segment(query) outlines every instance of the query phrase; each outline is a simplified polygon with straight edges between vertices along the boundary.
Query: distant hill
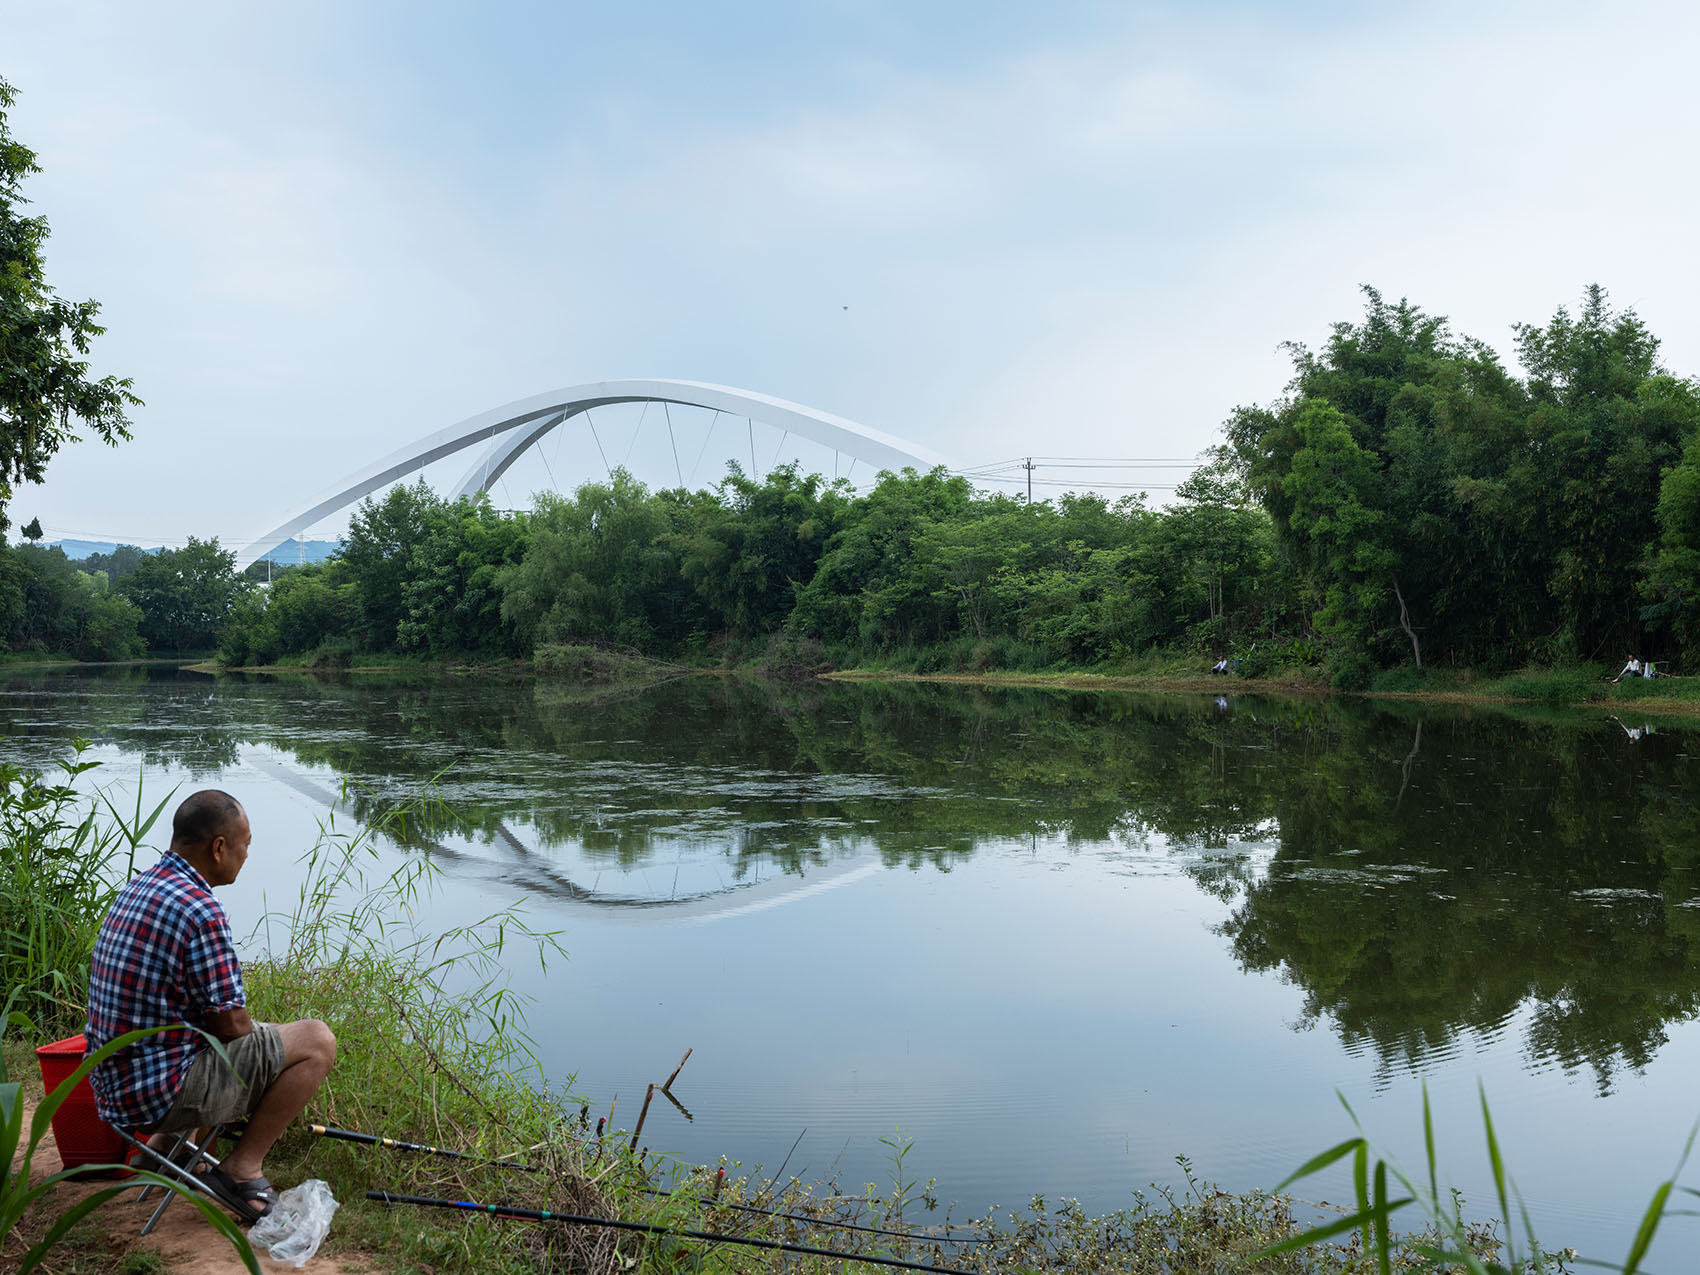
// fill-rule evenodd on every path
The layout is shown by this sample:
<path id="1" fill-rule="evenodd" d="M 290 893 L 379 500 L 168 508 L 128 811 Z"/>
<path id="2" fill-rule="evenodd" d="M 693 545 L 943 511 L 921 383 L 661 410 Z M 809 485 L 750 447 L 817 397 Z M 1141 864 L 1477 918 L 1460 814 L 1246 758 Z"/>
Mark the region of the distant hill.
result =
<path id="1" fill-rule="evenodd" d="M 62 539 L 53 541 L 42 541 L 43 547 L 51 547 L 56 546 L 62 549 L 68 559 L 74 562 L 82 560 L 94 554 L 112 554 L 119 545 L 112 542 L 102 542 L 71 539 Z M 140 549 L 144 553 L 161 553 L 162 545 Z"/>
<path id="2" fill-rule="evenodd" d="M 292 538 L 282 543 L 268 555 L 274 564 L 289 565 L 323 562 L 340 549 L 342 542 L 313 540 L 300 542 Z M 80 561 L 94 554 L 111 554 L 118 547 L 116 543 L 69 539 L 43 541 L 46 546 L 58 545 L 71 561 Z M 145 553 L 158 553 L 162 546 L 141 549 Z"/>

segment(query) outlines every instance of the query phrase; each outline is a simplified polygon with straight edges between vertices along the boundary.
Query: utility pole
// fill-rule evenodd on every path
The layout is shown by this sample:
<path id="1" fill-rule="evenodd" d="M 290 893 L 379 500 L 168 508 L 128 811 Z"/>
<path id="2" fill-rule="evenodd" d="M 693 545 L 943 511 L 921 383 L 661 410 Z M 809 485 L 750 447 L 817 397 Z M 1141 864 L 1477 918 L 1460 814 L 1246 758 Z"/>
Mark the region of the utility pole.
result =
<path id="1" fill-rule="evenodd" d="M 1030 455 L 1022 466 L 1027 472 L 1027 501 L 1031 505 L 1032 497 L 1032 471 L 1036 468 Z"/>

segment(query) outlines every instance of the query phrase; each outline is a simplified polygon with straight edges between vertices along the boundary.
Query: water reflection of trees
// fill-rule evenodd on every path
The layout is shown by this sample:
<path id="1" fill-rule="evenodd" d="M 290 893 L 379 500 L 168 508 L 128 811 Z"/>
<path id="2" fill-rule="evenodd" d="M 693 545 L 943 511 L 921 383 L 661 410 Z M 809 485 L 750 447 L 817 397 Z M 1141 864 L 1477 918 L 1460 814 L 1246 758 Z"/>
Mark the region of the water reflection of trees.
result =
<path id="1" fill-rule="evenodd" d="M 1246 968 L 1281 972 L 1305 991 L 1307 1013 L 1397 1067 L 1455 1047 L 1462 1032 L 1494 1033 L 1523 1009 L 1533 1059 L 1593 1068 L 1604 1085 L 1618 1067 L 1643 1065 L 1665 1038 L 1666 1024 L 1695 1014 L 1700 911 L 1692 906 L 1700 811 L 1685 781 L 1684 732 L 1668 730 L 1634 743 L 1609 722 L 1332 701 L 1239 701 L 1226 712 L 1209 699 L 820 683 L 789 687 L 739 679 L 695 678 L 638 696 L 598 703 L 530 679 L 189 680 L 150 670 L 122 678 L 36 679 L 65 700 L 53 712 L 147 760 L 212 773 L 253 741 L 350 779 L 359 814 L 392 805 L 438 774 L 455 822 L 411 824 L 401 839 L 420 850 L 465 836 L 546 887 L 559 847 L 570 844 L 593 863 L 637 867 L 692 843 L 722 856 L 729 879 L 812 871 L 875 840 L 886 865 L 947 869 L 979 850 L 1042 837 L 1093 850 L 1147 842 L 1167 847 L 1196 881 L 1231 907 L 1221 930 Z"/>
<path id="2" fill-rule="evenodd" d="M 1452 1044 L 1461 1029 L 1495 1032 L 1522 1006 L 1530 1012 L 1528 1047 L 1534 1059 L 1593 1068 L 1604 1087 L 1618 1066 L 1641 1067 L 1664 1040 L 1666 1023 L 1694 1015 L 1700 986 L 1693 958 L 1700 927 L 1693 907 L 1696 814 L 1681 781 L 1676 737 L 1636 751 L 1615 728 L 1447 715 L 1429 717 L 1422 748 L 1401 801 L 1400 714 L 1346 715 L 1338 744 L 1312 768 L 1294 767 L 1272 812 L 1280 828 L 1280 849 L 1268 874 L 1250 888 L 1223 929 L 1249 968 L 1282 970 L 1307 992 L 1307 1013 L 1332 1019 L 1347 1042 L 1372 1045 L 1385 1060 L 1413 1063 Z M 1402 723 L 1406 739 L 1415 738 L 1415 720 Z"/>

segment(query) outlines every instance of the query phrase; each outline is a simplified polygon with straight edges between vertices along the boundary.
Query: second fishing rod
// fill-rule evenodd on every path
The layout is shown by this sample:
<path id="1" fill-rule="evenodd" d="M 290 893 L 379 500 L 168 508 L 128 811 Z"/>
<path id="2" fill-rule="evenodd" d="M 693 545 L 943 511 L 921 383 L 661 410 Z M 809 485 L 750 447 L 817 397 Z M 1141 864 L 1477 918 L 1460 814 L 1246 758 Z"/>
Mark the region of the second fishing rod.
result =
<path id="1" fill-rule="evenodd" d="M 983 1238 L 971 1236 L 942 1236 L 918 1230 L 898 1231 L 851 1222 L 827 1220 L 811 1215 L 768 1209 L 720 1200 L 717 1195 L 695 1197 L 696 1202 L 707 1207 L 717 1207 L 740 1212 L 795 1221 L 826 1229 L 847 1230 L 895 1238 L 964 1244 L 983 1243 Z M 493 1159 L 373 1134 L 310 1123 L 307 1130 L 315 1136 L 367 1145 L 387 1150 L 430 1155 L 530 1173 L 544 1172 L 543 1167 L 506 1159 Z M 656 1197 L 670 1198 L 679 1193 L 646 1186 L 642 1193 Z M 724 1177 L 723 1168 L 715 1176 L 716 1193 Z"/>

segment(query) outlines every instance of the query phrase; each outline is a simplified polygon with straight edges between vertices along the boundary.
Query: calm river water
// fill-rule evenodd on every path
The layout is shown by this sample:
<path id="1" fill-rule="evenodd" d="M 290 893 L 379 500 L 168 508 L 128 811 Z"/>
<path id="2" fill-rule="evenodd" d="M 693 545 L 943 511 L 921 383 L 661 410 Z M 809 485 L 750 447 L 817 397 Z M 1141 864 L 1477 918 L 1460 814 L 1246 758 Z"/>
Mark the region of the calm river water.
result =
<path id="1" fill-rule="evenodd" d="M 302 853 L 347 779 L 371 806 L 412 796 L 432 774 L 465 822 L 424 849 L 446 873 L 437 915 L 467 920 L 524 897 L 533 924 L 560 930 L 571 959 L 541 977 L 527 962 L 513 970 L 548 1076 L 628 1124 L 646 1089 L 694 1049 L 675 1089 L 693 1119 L 656 1100 L 643 1140 L 697 1163 L 726 1154 L 749 1166 L 890 1186 L 890 1142 L 913 1140 L 903 1176 L 934 1179 L 960 1216 L 1042 1195 L 1108 1211 L 1148 1184 L 1182 1182 L 1176 1156 L 1230 1189 L 1272 1185 L 1308 1156 L 1352 1134 L 1342 1094 L 1375 1140 L 1415 1170 L 1421 1163 L 1421 1082 L 1434 1098 L 1443 1170 L 1477 1213 L 1492 1209 L 1476 1088 L 1485 1087 L 1512 1171 L 1545 1242 L 1621 1261 L 1640 1212 L 1700 1111 L 1700 734 L 1685 724 L 1446 706 L 811 683 L 792 687 L 704 676 L 597 703 L 549 680 L 213 677 L 153 667 L 9 675 L 0 694 L 0 749 L 10 760 L 48 761 L 75 735 L 92 738 L 97 780 L 120 794 L 219 784 L 247 802 L 257 831 L 250 866 L 225 896 L 238 933 L 295 897 Z M 1684 1269 L 1700 1246 L 1693 1218 L 1667 1221 L 1654 1269 Z M 1341 1199 L 1338 1179 L 1308 1193 Z"/>

